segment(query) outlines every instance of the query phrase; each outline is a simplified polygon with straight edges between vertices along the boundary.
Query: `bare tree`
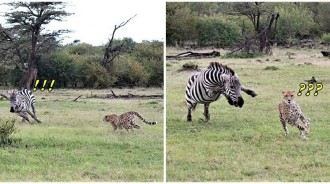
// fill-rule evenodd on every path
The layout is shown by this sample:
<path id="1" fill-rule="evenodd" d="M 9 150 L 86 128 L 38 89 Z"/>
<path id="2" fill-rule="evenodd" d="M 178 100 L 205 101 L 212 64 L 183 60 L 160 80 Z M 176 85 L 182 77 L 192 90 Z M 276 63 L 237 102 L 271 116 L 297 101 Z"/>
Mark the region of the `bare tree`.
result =
<path id="1" fill-rule="evenodd" d="M 113 30 L 111 38 L 109 40 L 108 44 L 107 44 L 104 52 L 104 56 L 101 65 L 104 67 L 106 67 L 108 64 L 111 69 L 113 66 L 113 60 L 120 54 L 124 44 L 124 42 L 123 42 L 119 45 L 115 46 L 113 42 L 114 42 L 114 40 L 115 32 L 120 28 L 126 25 L 129 21 L 133 19 L 136 15 L 134 15 L 134 16 L 125 21 L 120 23 L 118 26 L 116 24 Z"/>
<path id="2" fill-rule="evenodd" d="M 248 38 L 247 30 L 245 29 L 245 25 L 243 21 L 242 34 L 244 40 L 240 47 L 232 52 L 235 52 L 239 50 L 244 49 L 244 51 L 249 51 L 253 50 L 254 52 L 265 53 L 270 53 L 270 46 L 269 39 L 270 41 L 271 32 L 276 29 L 277 23 L 278 17 L 279 19 L 279 14 L 275 12 L 270 8 L 265 7 L 263 2 L 243 2 L 239 3 L 233 3 L 232 9 L 226 12 L 227 14 L 236 15 L 244 15 L 250 20 L 253 25 L 254 29 L 254 36 Z M 261 20 L 263 15 L 268 15 L 268 24 L 264 27 L 262 27 Z"/>

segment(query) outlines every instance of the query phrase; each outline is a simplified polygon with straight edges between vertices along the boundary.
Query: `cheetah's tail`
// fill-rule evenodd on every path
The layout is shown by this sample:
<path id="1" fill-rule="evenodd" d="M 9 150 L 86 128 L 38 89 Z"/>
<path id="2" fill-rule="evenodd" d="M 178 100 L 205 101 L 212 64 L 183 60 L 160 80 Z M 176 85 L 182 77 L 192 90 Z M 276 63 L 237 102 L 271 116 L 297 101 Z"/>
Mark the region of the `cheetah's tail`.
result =
<path id="1" fill-rule="evenodd" d="M 139 118 L 145 123 L 150 125 L 154 125 L 157 124 L 157 121 L 153 121 L 149 122 L 144 119 L 139 113 L 135 112 L 132 113 L 134 114 Z"/>

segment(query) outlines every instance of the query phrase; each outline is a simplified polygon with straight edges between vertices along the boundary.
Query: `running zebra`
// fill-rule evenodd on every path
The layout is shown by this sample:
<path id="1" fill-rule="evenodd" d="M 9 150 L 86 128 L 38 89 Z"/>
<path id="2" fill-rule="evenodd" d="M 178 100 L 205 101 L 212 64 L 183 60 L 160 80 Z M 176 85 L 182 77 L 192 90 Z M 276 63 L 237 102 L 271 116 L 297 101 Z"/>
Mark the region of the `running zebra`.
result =
<path id="1" fill-rule="evenodd" d="M 217 62 L 211 62 L 207 68 L 201 72 L 190 77 L 187 84 L 185 93 L 186 103 L 188 110 L 187 121 L 192 121 L 191 111 L 195 109 L 198 103 L 204 104 L 204 115 L 207 122 L 210 118 L 209 109 L 209 104 L 215 101 L 223 94 L 227 99 L 229 104 L 238 107 L 243 107 L 244 101 L 240 93 L 243 91 L 254 98 L 257 94 L 253 91 L 249 89 L 241 87 L 241 85 L 237 74 L 230 68 Z"/>
<path id="2" fill-rule="evenodd" d="M 29 123 L 30 122 L 28 118 L 28 112 L 31 106 L 32 108 L 33 114 L 35 117 L 35 98 L 31 91 L 27 90 L 28 89 L 24 89 L 20 91 L 14 90 L 12 90 L 8 92 L 9 94 L 10 106 L 10 112 L 15 113 L 16 113 L 23 118 L 22 121 L 23 123 L 26 119 Z"/>

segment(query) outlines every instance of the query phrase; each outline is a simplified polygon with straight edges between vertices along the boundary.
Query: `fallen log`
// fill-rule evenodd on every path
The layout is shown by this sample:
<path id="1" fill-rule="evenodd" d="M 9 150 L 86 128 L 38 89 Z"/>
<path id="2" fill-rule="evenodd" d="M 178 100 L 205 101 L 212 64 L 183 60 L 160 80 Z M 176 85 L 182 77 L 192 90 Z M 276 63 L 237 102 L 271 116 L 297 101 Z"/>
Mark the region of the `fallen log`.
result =
<path id="1" fill-rule="evenodd" d="M 72 101 L 77 101 L 82 95 L 79 96 Z"/>
<path id="2" fill-rule="evenodd" d="M 169 60 L 174 60 L 189 59 L 193 58 L 195 59 L 210 58 L 214 57 L 218 57 L 220 56 L 220 52 L 216 51 L 208 52 L 204 53 L 200 53 L 188 51 L 189 52 L 184 52 L 176 55 L 174 56 L 166 56 L 166 59 Z"/>
<path id="3" fill-rule="evenodd" d="M 321 51 L 322 55 L 325 57 L 329 57 L 330 56 L 330 52 L 328 51 Z"/>
<path id="4" fill-rule="evenodd" d="M 161 98 L 161 100 L 164 96 L 163 94 L 159 95 L 136 95 L 128 93 L 127 95 L 118 95 L 108 94 L 104 97 L 98 96 L 93 96 L 93 98 L 101 98 L 118 99 L 157 99 Z"/>
<path id="5" fill-rule="evenodd" d="M 0 96 L 1 96 L 6 99 L 9 100 L 9 99 L 6 95 L 2 94 L 0 94 Z"/>
<path id="6" fill-rule="evenodd" d="M 104 96 L 100 96 L 94 95 L 93 98 L 102 98 L 109 99 L 107 98 L 112 99 L 121 99 L 119 98 L 126 99 L 152 99 L 163 98 L 164 96 L 163 94 L 159 95 L 136 95 L 129 93 L 126 94 L 128 95 L 119 95 L 115 94 L 113 90 L 110 90 L 111 94 L 107 94 Z"/>

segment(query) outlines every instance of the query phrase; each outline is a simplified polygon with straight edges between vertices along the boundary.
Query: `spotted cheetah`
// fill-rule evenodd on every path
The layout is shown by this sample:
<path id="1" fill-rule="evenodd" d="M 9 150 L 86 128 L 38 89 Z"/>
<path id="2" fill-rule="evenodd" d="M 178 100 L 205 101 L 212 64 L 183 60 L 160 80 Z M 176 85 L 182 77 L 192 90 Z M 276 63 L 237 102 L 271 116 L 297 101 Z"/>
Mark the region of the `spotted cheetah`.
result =
<path id="1" fill-rule="evenodd" d="M 104 116 L 103 121 L 110 122 L 113 127 L 113 131 L 114 131 L 118 128 L 120 129 L 125 128 L 128 132 L 130 128 L 131 129 L 133 130 L 133 128 L 140 129 L 140 126 L 136 124 L 135 120 L 135 116 L 136 116 L 141 119 L 144 123 L 151 125 L 154 125 L 158 123 L 155 121 L 149 122 L 144 119 L 139 113 L 132 111 L 129 112 L 126 112 L 118 116 L 119 115 L 113 114 Z"/>
<path id="2" fill-rule="evenodd" d="M 310 119 L 305 117 L 301 109 L 295 99 L 295 91 L 282 91 L 283 98 L 282 102 L 278 104 L 279 112 L 279 117 L 284 129 L 286 137 L 288 133 L 287 123 L 298 128 L 300 132 L 300 135 L 305 139 L 307 139 L 306 134 L 310 133 L 309 132 L 310 126 Z M 299 123 L 298 121 L 299 119 L 303 124 Z"/>

